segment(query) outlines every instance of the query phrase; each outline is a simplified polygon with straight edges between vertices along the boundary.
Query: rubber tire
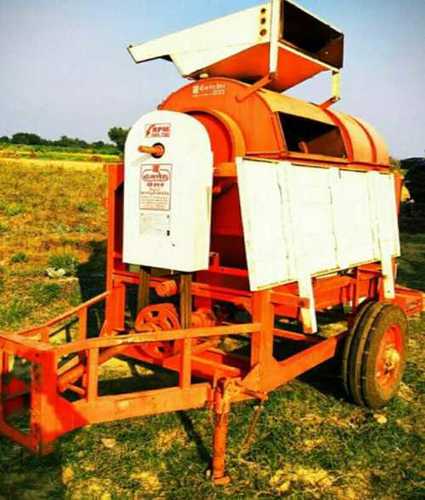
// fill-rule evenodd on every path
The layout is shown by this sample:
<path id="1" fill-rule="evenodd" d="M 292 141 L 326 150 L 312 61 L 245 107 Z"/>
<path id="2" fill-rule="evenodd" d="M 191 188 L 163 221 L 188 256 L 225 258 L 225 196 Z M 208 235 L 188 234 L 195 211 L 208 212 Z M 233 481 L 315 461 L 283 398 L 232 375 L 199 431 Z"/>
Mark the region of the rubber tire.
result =
<path id="1" fill-rule="evenodd" d="M 398 391 L 405 366 L 408 331 L 408 322 L 405 314 L 398 306 L 374 302 L 366 309 L 357 323 L 355 330 L 353 329 L 346 366 L 346 375 L 349 397 L 359 405 L 374 409 L 382 408 L 395 396 Z M 403 353 L 401 357 L 401 365 L 398 377 L 390 391 L 384 394 L 375 378 L 375 372 L 376 360 L 382 338 L 390 325 L 399 324 L 402 335 Z"/>
<path id="2" fill-rule="evenodd" d="M 363 357 L 361 379 L 362 389 L 365 406 L 372 408 L 380 408 L 386 405 L 398 392 L 405 368 L 408 340 L 408 321 L 405 313 L 400 307 L 393 305 L 386 306 L 376 319 L 365 346 Z M 375 365 L 381 341 L 388 327 L 393 324 L 399 324 L 402 335 L 402 339 L 403 349 L 400 362 L 401 364 L 397 379 L 392 388 L 391 392 L 387 394 L 383 393 L 375 378 Z"/>
<path id="3" fill-rule="evenodd" d="M 367 312 L 376 302 L 368 300 L 360 304 L 356 313 L 353 324 L 349 332 L 344 340 L 342 351 L 341 362 L 341 376 L 344 389 L 347 396 L 351 401 L 353 399 L 350 391 L 349 376 L 349 362 L 351 347 L 357 331 L 359 324 Z"/>

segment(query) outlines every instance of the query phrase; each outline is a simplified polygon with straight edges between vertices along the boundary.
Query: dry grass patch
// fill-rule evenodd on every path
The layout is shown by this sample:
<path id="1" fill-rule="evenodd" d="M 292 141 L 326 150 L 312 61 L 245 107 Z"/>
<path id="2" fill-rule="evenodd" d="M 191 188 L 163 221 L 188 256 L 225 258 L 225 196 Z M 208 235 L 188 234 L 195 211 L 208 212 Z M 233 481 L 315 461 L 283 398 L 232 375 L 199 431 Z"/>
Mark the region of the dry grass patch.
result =
<path id="1" fill-rule="evenodd" d="M 1 293 L 2 297 L 0 308 L 0 328 L 8 330 L 41 322 L 100 290 L 104 285 L 104 263 L 91 264 L 93 251 L 106 237 L 106 211 L 103 205 L 106 189 L 106 176 L 101 166 L 75 162 L 48 162 L 40 160 L 10 160 L 0 159 L 0 227 L 2 228 L 0 242 Z M 81 281 L 62 281 L 62 278 L 89 273 L 88 280 L 101 280 L 92 290 L 81 289 Z M 94 275 L 96 264 L 99 268 L 97 279 Z"/>
<path id="2" fill-rule="evenodd" d="M 174 445 L 182 446 L 187 440 L 187 437 L 182 428 L 171 428 L 173 429 L 162 430 L 158 430 L 156 441 L 156 447 L 160 453 L 164 453 L 168 452 Z"/>

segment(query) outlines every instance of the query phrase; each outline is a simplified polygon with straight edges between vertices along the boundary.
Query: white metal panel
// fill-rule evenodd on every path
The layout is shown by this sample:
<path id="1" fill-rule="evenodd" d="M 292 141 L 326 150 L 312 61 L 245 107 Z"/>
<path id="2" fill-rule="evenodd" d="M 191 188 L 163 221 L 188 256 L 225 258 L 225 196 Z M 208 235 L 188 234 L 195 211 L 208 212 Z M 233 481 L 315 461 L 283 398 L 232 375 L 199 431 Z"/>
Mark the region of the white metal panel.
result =
<path id="1" fill-rule="evenodd" d="M 288 163 L 285 168 L 289 173 L 289 187 L 291 194 L 291 211 L 293 219 L 293 224 L 296 228 L 297 254 L 296 259 L 302 262 L 302 267 L 307 274 L 337 268 L 335 235 L 332 218 L 332 206 L 329 185 L 328 172 L 322 169 L 298 166 L 293 169 Z"/>
<path id="2" fill-rule="evenodd" d="M 244 160 L 237 160 L 240 201 L 243 208 L 243 223 L 251 289 L 258 289 L 285 281 L 289 273 L 289 257 L 285 243 L 286 239 L 283 229 L 288 227 L 280 192 L 278 178 L 278 168 L 274 165 L 269 165 L 262 162 L 250 162 L 248 170 Z M 274 227 L 282 229 L 274 231 Z"/>
<path id="3" fill-rule="evenodd" d="M 396 200 L 394 186 L 390 179 L 382 179 L 377 172 L 369 172 L 369 192 L 372 198 L 372 204 L 374 207 L 374 212 L 376 232 L 376 238 L 379 248 L 380 260 L 382 261 L 383 283 L 384 296 L 390 300 L 395 297 L 395 282 L 392 261 L 392 256 L 399 255 L 400 251 L 399 235 L 398 230 L 398 223 L 396 215 Z M 395 210 L 388 210 L 388 207 L 394 207 Z"/>
<path id="4" fill-rule="evenodd" d="M 269 64 L 269 72 L 272 76 L 275 74 L 278 68 L 279 48 L 279 41 L 281 28 L 281 24 L 283 4 L 283 0 L 271 0 L 271 11 L 270 34 L 270 41 Z"/>
<path id="5" fill-rule="evenodd" d="M 208 133 L 199 121 L 185 114 L 168 111 L 155 111 L 145 115 L 139 119 L 129 132 L 125 147 L 124 220 L 123 261 L 128 263 L 182 271 L 195 271 L 208 268 L 209 258 L 211 208 L 211 194 L 213 171 L 213 161 Z M 166 153 L 158 160 L 137 150 L 140 145 L 151 146 L 157 143 L 163 144 Z"/>
<path id="6" fill-rule="evenodd" d="M 339 204 L 335 207 L 335 212 L 342 229 L 339 241 L 341 247 L 341 252 L 345 266 L 359 262 L 366 262 L 370 260 L 379 260 L 379 249 L 376 243 L 373 215 L 373 206 L 368 187 L 368 173 L 360 172 L 339 170 L 339 181 L 336 188 L 340 198 Z"/>
<path id="7" fill-rule="evenodd" d="M 187 76 L 195 72 L 238 53 L 260 43 L 268 43 L 270 39 L 270 20 L 267 29 L 267 33 L 264 37 L 259 35 L 259 25 L 262 8 L 269 7 L 269 2 L 226 16 L 141 44 L 129 47 L 129 51 L 136 63 L 163 57 L 170 57 L 178 69 L 182 76 Z"/>
<path id="8" fill-rule="evenodd" d="M 400 256 L 400 247 L 396 198 L 394 186 L 394 180 L 392 175 L 383 176 L 375 172 L 372 173 L 375 193 L 377 224 L 379 228 L 379 233 L 380 249 L 381 253 L 388 253 L 391 255 Z"/>
<path id="9" fill-rule="evenodd" d="M 399 255 L 397 216 L 393 175 L 299 166 L 285 162 L 269 162 L 238 159 L 238 175 L 244 233 L 251 289 L 256 290 L 284 282 L 298 281 L 308 288 L 306 277 L 349 268 L 371 261 L 386 261 L 385 268 L 390 257 Z"/>

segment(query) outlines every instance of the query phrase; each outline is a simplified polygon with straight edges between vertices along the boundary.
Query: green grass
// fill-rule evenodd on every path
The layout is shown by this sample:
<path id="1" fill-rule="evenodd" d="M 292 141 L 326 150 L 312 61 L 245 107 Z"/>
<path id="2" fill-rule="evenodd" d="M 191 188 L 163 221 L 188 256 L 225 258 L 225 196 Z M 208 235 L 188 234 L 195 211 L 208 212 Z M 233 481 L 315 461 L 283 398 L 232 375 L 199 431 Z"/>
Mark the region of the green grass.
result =
<path id="1" fill-rule="evenodd" d="M 23 252 L 17 252 L 11 256 L 10 261 L 12 263 L 20 263 L 27 262 L 28 260 L 28 256 Z"/>
<path id="2" fill-rule="evenodd" d="M 20 203 L 12 203 L 10 204 L 5 206 L 3 210 L 6 215 L 6 216 L 13 217 L 22 214 L 25 210 L 24 206 Z"/>
<path id="3" fill-rule="evenodd" d="M 400 261 L 398 276 L 398 282 L 416 288 L 423 290 L 425 290 L 425 233 L 410 234 L 408 233 L 402 233 L 401 238 L 403 243 L 402 254 Z M 401 228 L 403 231 L 403 224 Z"/>
<path id="4" fill-rule="evenodd" d="M 247 432 L 256 402 L 235 404 L 232 409 L 229 435 L 228 468 L 232 481 L 228 486 L 214 488 L 205 475 L 211 452 L 212 425 L 210 412 L 202 409 L 95 425 L 72 432 L 60 439 L 53 455 L 42 458 L 35 457 L 4 438 L 0 438 L 0 499 L 32 498 L 99 498 L 239 499 L 287 497 L 296 499 L 319 498 L 331 499 L 400 498 L 425 498 L 425 342 L 423 337 L 425 318 L 412 320 L 410 325 L 409 360 L 400 395 L 386 408 L 376 413 L 356 407 L 345 400 L 332 365 L 318 369 L 272 393 L 263 408 L 251 439 L 247 440 Z M 0 225 L 6 227 L 0 248 L 0 329 L 13 330 L 47 319 L 101 291 L 104 283 L 106 213 L 100 201 L 104 196 L 106 181 L 102 169 L 74 171 L 49 165 L 37 168 L 24 165 L 17 171 L 13 165 L 2 165 L 0 159 L 0 208 L 25 201 L 26 211 L 14 216 L 0 209 Z M 425 233 L 406 232 L 402 223 L 402 256 L 398 282 L 425 290 Z M 152 376 L 135 377 L 127 362 L 117 361 L 103 367 L 105 379 L 119 378 L 118 386 L 110 380 L 104 383 L 111 389 L 152 387 Z M 48 278 L 45 270 L 50 266 L 68 269 L 68 277 Z M 18 248 L 28 256 L 27 261 L 9 265 Z M 169 379 L 162 371 L 158 376 L 164 385 Z"/>
<path id="5" fill-rule="evenodd" d="M 29 312 L 31 308 L 30 304 L 19 299 L 14 299 L 9 303 L 0 305 L 0 327 L 11 327 L 20 325 L 25 317 Z M 1 289 L 4 290 L 4 284 Z"/>
<path id="6" fill-rule="evenodd" d="M 47 305 L 56 300 L 60 298 L 62 291 L 62 287 L 57 283 L 35 283 L 32 287 L 32 296 L 33 300 L 39 304 L 43 305 Z"/>
<path id="7" fill-rule="evenodd" d="M 82 202 L 77 205 L 77 210 L 83 213 L 90 213 L 94 211 L 95 211 L 98 206 L 98 205 L 96 202 L 92 201 L 88 201 L 86 202 Z"/>

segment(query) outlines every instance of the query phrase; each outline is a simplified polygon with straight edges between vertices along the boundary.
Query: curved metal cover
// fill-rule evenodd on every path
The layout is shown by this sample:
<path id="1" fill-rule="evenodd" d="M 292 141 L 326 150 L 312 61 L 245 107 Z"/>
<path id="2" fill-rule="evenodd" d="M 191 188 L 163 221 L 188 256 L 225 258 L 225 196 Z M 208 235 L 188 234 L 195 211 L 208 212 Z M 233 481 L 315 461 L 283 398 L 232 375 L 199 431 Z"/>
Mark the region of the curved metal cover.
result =
<path id="1" fill-rule="evenodd" d="M 213 161 L 210 142 L 206 129 L 195 119 L 182 113 L 167 111 L 153 111 L 141 117 L 131 129 L 128 135 L 125 146 L 124 221 L 123 260 L 127 263 L 190 272 L 207 269 L 209 264 L 211 210 L 211 199 L 213 172 Z M 160 159 L 149 155 L 138 151 L 139 145 L 152 146 L 161 143 L 166 151 Z"/>
<path id="2" fill-rule="evenodd" d="M 318 106 L 294 97 L 265 90 L 260 90 L 259 93 L 266 101 L 270 108 L 274 112 L 282 112 L 320 122 L 335 126 L 335 122 L 329 117 L 329 115 Z"/>

